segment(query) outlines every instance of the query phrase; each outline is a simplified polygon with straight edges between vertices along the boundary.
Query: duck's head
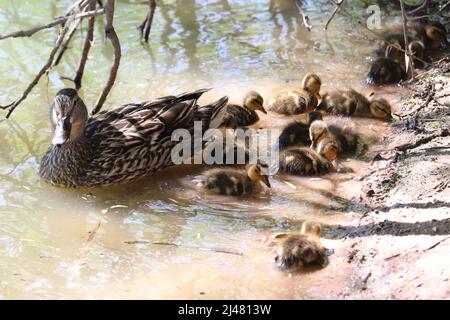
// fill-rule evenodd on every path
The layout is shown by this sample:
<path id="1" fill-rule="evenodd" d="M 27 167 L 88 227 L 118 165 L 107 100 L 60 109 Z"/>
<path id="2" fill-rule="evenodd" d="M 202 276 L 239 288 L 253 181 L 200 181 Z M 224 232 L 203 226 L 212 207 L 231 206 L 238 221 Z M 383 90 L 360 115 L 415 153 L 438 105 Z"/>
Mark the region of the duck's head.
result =
<path id="1" fill-rule="evenodd" d="M 396 43 L 392 44 L 388 44 L 386 47 L 385 52 L 385 58 L 391 59 L 393 60 L 400 61 L 400 62 L 404 60 L 403 58 L 404 54 L 402 50 L 400 45 Z"/>
<path id="2" fill-rule="evenodd" d="M 330 161 L 336 161 L 338 155 L 339 149 L 339 147 L 335 139 L 325 138 L 319 141 L 316 149 L 319 154 L 325 158 Z"/>
<path id="3" fill-rule="evenodd" d="M 321 120 L 316 120 L 311 123 L 309 130 L 310 136 L 310 140 L 312 141 L 311 148 L 316 148 L 316 145 L 317 147 L 319 141 L 325 138 L 328 138 L 330 134 L 327 126 L 325 122 Z"/>
<path id="4" fill-rule="evenodd" d="M 250 179 L 251 180 L 258 183 L 260 182 L 264 183 L 269 189 L 271 187 L 268 176 L 262 174 L 260 165 L 256 164 L 250 164 L 247 168 L 247 174 Z"/>
<path id="5" fill-rule="evenodd" d="M 258 110 L 264 113 L 265 114 L 267 113 L 263 106 L 264 101 L 263 97 L 257 92 L 255 91 L 251 91 L 249 92 L 248 92 L 244 99 L 243 105 L 250 110 L 254 111 Z"/>
<path id="6" fill-rule="evenodd" d="M 387 120 L 392 120 L 391 107 L 388 101 L 384 99 L 375 99 L 373 100 L 372 100 L 369 106 L 371 114 L 376 118 Z"/>
<path id="7" fill-rule="evenodd" d="M 61 90 L 57 93 L 51 106 L 50 115 L 53 131 L 53 135 L 52 144 L 56 146 L 62 145 L 70 141 L 74 141 L 83 136 L 84 130 L 88 115 L 86 106 L 78 95 L 76 90 L 67 88 Z"/>
<path id="8" fill-rule="evenodd" d="M 308 221 L 304 221 L 302 224 L 301 230 L 301 234 L 307 234 L 312 236 L 316 238 L 321 238 L 322 228 L 320 224 L 320 223 Z"/>
<path id="9" fill-rule="evenodd" d="M 444 25 L 438 22 L 433 22 L 426 25 L 425 30 L 426 35 L 431 41 L 431 47 L 433 48 L 437 48 L 442 44 L 446 45 L 447 43 L 447 33 L 446 29 Z"/>
<path id="10" fill-rule="evenodd" d="M 410 43 L 409 43 L 408 47 L 410 51 L 415 57 L 422 58 L 424 57 L 424 52 L 425 48 L 423 43 L 421 41 L 415 40 Z"/>
<path id="11" fill-rule="evenodd" d="M 311 111 L 313 112 L 309 112 L 307 116 L 307 122 L 310 126 L 311 124 L 311 123 L 317 120 L 323 120 L 323 117 L 321 112 L 317 111 Z"/>
<path id="12" fill-rule="evenodd" d="M 304 76 L 302 83 L 302 89 L 308 91 L 312 93 L 316 96 L 318 100 L 321 98 L 320 93 L 321 84 L 321 80 L 317 74 L 313 73 L 309 73 Z"/>

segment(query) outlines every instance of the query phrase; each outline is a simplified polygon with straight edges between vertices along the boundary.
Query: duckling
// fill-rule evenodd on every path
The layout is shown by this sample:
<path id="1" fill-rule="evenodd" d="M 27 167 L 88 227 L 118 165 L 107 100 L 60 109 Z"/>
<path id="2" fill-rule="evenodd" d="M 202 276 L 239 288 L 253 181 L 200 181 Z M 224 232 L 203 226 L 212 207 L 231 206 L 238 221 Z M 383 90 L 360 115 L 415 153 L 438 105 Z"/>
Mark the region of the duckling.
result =
<path id="1" fill-rule="evenodd" d="M 337 154 L 351 155 L 356 151 L 358 136 L 348 122 L 338 124 L 338 122 L 328 125 L 323 121 L 314 121 L 310 127 L 310 138 L 312 142 L 311 147 L 318 151 L 322 155 L 326 154 L 324 147 L 327 145 L 334 148 Z M 327 159 L 332 161 L 336 159 L 337 155 L 331 158 L 326 156 Z"/>
<path id="2" fill-rule="evenodd" d="M 429 22 L 425 23 L 414 22 L 408 23 L 409 36 L 410 36 L 412 40 L 417 40 L 421 41 L 426 49 L 434 49 L 438 48 L 442 45 L 443 46 L 447 46 L 447 31 L 445 26 L 439 22 Z"/>
<path id="3" fill-rule="evenodd" d="M 301 232 L 299 232 L 278 235 L 279 242 L 277 247 L 275 261 L 278 268 L 282 270 L 289 270 L 296 271 L 306 266 L 317 265 L 324 267 L 327 263 L 326 250 L 320 242 L 321 230 L 320 224 L 316 223 L 311 224 L 305 227 L 305 223 L 304 222 Z"/>
<path id="4" fill-rule="evenodd" d="M 239 170 L 228 168 L 221 168 L 209 170 L 204 173 L 204 182 L 203 184 L 206 189 L 212 192 L 224 195 L 231 195 L 236 196 L 259 193 L 261 190 L 260 182 L 264 183 L 270 189 L 270 184 L 268 176 L 262 174 L 260 165 L 252 164 L 247 167 L 247 171 L 246 173 Z"/>
<path id="5" fill-rule="evenodd" d="M 383 37 L 380 44 L 380 48 L 376 50 L 376 52 L 377 56 L 381 57 L 385 56 L 386 50 L 389 46 L 392 46 L 403 49 L 405 48 L 405 41 L 403 33 L 391 33 L 383 36 Z M 395 60 L 397 60 L 401 59 L 403 55 L 401 51 L 397 51 L 395 56 L 391 57 Z"/>
<path id="6" fill-rule="evenodd" d="M 403 64 L 395 60 L 398 57 L 399 53 L 398 47 L 392 46 L 388 46 L 385 53 L 385 57 L 375 59 L 372 63 L 366 78 L 366 83 L 370 85 L 379 85 L 383 84 L 396 83 L 406 78 L 406 73 L 405 68 Z"/>
<path id="7" fill-rule="evenodd" d="M 425 48 L 424 44 L 420 41 L 415 40 L 411 42 L 408 46 L 408 47 L 410 51 L 413 56 L 414 67 L 419 68 L 423 68 L 425 65 L 424 61 L 425 57 L 424 52 Z"/>
<path id="8" fill-rule="evenodd" d="M 259 110 L 265 114 L 267 113 L 263 106 L 264 101 L 262 97 L 258 92 L 254 91 L 248 92 L 243 101 L 243 107 L 235 104 L 227 104 L 227 112 L 224 118 L 223 125 L 225 127 L 229 127 L 234 128 L 252 125 L 258 121 L 259 121 L 259 117 L 255 110 Z"/>
<path id="9" fill-rule="evenodd" d="M 315 73 L 309 73 L 303 78 L 302 85 L 302 89 L 298 90 L 290 90 L 282 92 L 272 100 L 269 106 L 269 110 L 275 112 L 287 115 L 293 115 L 302 113 L 315 109 L 321 96 L 319 93 L 321 85 L 321 80 Z"/>
<path id="10" fill-rule="evenodd" d="M 318 107 L 319 110 L 323 110 L 330 114 L 335 115 L 344 115 L 349 116 L 354 115 L 357 109 L 363 109 L 364 107 L 369 105 L 368 99 L 360 93 L 351 88 L 347 90 L 338 90 L 327 93 L 324 94 L 321 102 Z"/>
<path id="11" fill-rule="evenodd" d="M 367 117 L 376 118 L 382 120 L 390 121 L 392 119 L 392 115 L 391 106 L 387 100 L 382 98 L 372 99 L 368 105 L 361 105 L 361 107 L 356 109 L 354 115 L 360 117 Z"/>
<path id="12" fill-rule="evenodd" d="M 306 147 L 294 147 L 281 151 L 279 155 L 279 168 L 280 172 L 290 173 L 291 174 L 307 176 L 324 174 L 333 171 L 333 167 L 330 161 L 329 161 L 324 157 L 313 149 Z"/>
<path id="13" fill-rule="evenodd" d="M 295 121 L 290 123 L 285 127 L 283 129 L 278 139 L 279 150 L 285 149 L 291 146 L 308 146 L 312 143 L 309 137 L 309 128 L 311 123 L 316 120 L 322 120 L 323 118 L 321 113 L 317 111 L 309 112 L 307 117 L 306 122 L 300 121 Z"/>

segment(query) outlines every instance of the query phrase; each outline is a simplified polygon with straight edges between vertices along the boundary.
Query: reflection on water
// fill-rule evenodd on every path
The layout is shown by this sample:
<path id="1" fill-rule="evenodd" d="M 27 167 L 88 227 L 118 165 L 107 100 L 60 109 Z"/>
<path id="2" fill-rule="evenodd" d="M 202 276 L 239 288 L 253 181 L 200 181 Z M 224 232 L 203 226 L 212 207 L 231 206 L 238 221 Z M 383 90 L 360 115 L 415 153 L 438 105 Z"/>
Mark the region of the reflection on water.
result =
<path id="1" fill-rule="evenodd" d="M 84 27 L 60 63 L 34 90 L 9 121 L 0 121 L 0 298 L 304 298 L 310 295 L 307 287 L 321 287 L 320 272 L 292 278 L 274 269 L 272 251 L 261 240 L 272 232 L 298 228 L 303 218 L 313 219 L 326 223 L 348 220 L 346 213 L 349 209 L 359 210 L 352 200 L 353 194 L 345 184 L 358 188 L 351 174 L 326 176 L 321 178 L 273 177 L 271 190 L 259 196 L 242 199 L 217 197 L 198 190 L 196 185 L 204 166 L 177 167 L 130 185 L 96 189 L 68 190 L 51 187 L 37 178 L 36 171 L 41 156 L 50 142 L 49 105 L 53 95 L 60 87 L 72 85 L 60 76 L 72 77 L 77 67 L 85 32 Z M 367 36 L 342 17 L 337 17 L 326 35 L 322 28 L 333 8 L 324 1 L 303 1 L 303 8 L 310 17 L 313 28 L 309 33 L 303 25 L 295 2 L 289 0 L 229 1 L 174 0 L 158 2 L 150 45 L 141 45 L 136 28 L 145 13 L 145 6 L 122 1 L 117 2 L 116 23 L 123 50 L 123 58 L 116 85 L 108 101 L 109 105 L 140 100 L 206 86 L 216 88 L 201 98 L 203 102 L 227 94 L 237 103 L 248 89 L 258 89 L 268 101 L 275 90 L 287 84 L 296 86 L 306 71 L 316 71 L 323 79 L 325 90 L 333 86 L 358 84 L 366 70 L 365 55 L 373 51 L 373 42 L 367 41 Z M 6 104 L 18 96 L 44 62 L 57 34 L 57 30 L 45 30 L 30 38 L 0 41 L 0 104 Z M 72 1 L 16 1 L 3 1 L 0 10 L 0 33 L 33 26 L 62 13 Z M 94 102 L 108 75 L 112 53 L 109 44 L 104 45 L 103 18 L 99 18 L 96 40 L 88 62 L 81 94 L 89 105 Z M 371 121 L 361 121 L 359 126 L 366 136 L 380 136 L 386 125 Z M 280 127 L 289 119 L 270 114 L 261 118 L 261 125 Z M 346 163 L 357 170 L 365 166 L 364 162 L 353 160 Z"/>

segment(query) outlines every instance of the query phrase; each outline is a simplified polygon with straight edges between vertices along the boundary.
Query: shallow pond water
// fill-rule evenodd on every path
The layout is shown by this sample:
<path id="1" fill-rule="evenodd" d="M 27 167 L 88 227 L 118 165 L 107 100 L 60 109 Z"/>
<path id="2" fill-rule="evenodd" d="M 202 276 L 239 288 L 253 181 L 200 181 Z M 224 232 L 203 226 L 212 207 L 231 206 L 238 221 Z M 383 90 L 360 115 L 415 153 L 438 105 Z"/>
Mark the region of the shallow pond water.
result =
<path id="1" fill-rule="evenodd" d="M 198 189 L 197 182 L 204 166 L 177 166 L 130 185 L 95 189 L 67 190 L 53 187 L 40 180 L 36 173 L 40 158 L 50 142 L 51 136 L 48 109 L 55 91 L 72 84 L 60 77 L 73 76 L 79 60 L 85 28 L 78 34 L 60 64 L 44 77 L 11 118 L 0 123 L 0 298 L 265 298 L 308 298 L 323 285 L 318 274 L 291 276 L 274 269 L 272 249 L 262 240 L 271 233 L 296 229 L 305 218 L 327 223 L 349 220 L 346 215 L 358 186 L 352 180 L 355 174 L 335 174 L 317 178 L 278 176 L 272 179 L 272 189 L 258 196 L 241 199 L 207 195 Z M 316 71 L 322 78 L 324 91 L 334 86 L 354 85 L 366 92 L 372 91 L 359 84 L 367 70 L 368 58 L 375 47 L 375 39 L 344 16 L 338 14 L 327 33 L 322 29 L 333 9 L 326 1 L 303 1 L 303 8 L 310 18 L 313 29 L 309 33 L 304 26 L 294 1 L 282 0 L 227 1 L 179 0 L 165 2 L 157 9 L 149 45 L 141 45 L 136 27 L 145 16 L 145 6 L 131 1 L 119 1 L 116 6 L 115 24 L 122 44 L 123 56 L 117 81 L 105 107 L 205 87 L 214 87 L 199 102 L 205 102 L 227 94 L 232 102 L 239 102 L 248 89 L 258 89 L 267 101 L 282 86 L 299 84 L 305 71 Z M 9 103 L 19 95 L 45 61 L 57 34 L 57 30 L 45 30 L 30 38 L 0 40 L 0 104 Z M 0 34 L 46 22 L 65 11 L 71 1 L 50 1 L 4 0 L 0 6 Z M 106 79 L 112 58 L 112 51 L 100 28 L 103 24 L 101 18 L 80 94 L 89 106 L 94 102 Z M 358 126 L 370 140 L 382 135 L 387 125 L 376 121 L 361 120 Z M 290 120 L 270 113 L 257 125 L 279 127 Z M 348 9 L 357 12 L 364 18 L 366 8 L 361 1 L 349 1 Z M 345 163 L 357 171 L 367 165 L 364 161 L 350 160 Z"/>

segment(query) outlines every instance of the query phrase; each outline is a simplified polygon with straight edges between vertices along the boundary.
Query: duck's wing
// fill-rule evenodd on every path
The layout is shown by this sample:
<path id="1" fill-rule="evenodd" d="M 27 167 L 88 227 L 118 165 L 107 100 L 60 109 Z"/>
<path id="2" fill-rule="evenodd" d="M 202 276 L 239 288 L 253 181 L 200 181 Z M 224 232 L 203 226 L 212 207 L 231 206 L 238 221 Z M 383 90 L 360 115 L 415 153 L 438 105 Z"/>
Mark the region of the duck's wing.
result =
<path id="1" fill-rule="evenodd" d="M 172 132 L 177 129 L 183 129 L 192 130 L 194 125 L 194 120 L 201 120 L 209 125 L 215 118 L 221 116 L 220 111 L 226 103 L 226 96 L 215 103 L 200 108 L 197 104 L 198 97 L 210 89 L 201 89 L 194 91 L 181 94 L 177 96 L 170 96 L 159 98 L 155 100 L 136 104 L 128 104 L 99 113 L 89 119 L 86 128 L 86 135 L 93 141 L 99 141 L 99 144 L 109 148 L 131 148 L 135 146 L 154 144 L 171 136 Z"/>

